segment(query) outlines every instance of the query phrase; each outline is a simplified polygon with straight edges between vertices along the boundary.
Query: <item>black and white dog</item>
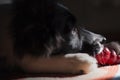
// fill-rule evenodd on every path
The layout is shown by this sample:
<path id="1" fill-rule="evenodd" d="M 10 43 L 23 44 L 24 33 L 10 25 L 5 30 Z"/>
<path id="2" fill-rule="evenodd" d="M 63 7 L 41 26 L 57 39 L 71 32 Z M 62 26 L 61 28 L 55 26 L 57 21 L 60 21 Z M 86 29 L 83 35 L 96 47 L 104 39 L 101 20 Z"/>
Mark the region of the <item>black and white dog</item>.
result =
<path id="1" fill-rule="evenodd" d="M 95 55 L 92 53 L 98 53 L 103 50 L 101 49 L 104 47 L 100 44 L 106 39 L 102 36 L 94 33 L 84 29 L 75 25 L 76 21 L 75 17 L 71 14 L 67 8 L 60 4 L 55 0 L 15 0 L 13 1 L 14 5 L 14 9 L 15 13 L 12 24 L 11 29 L 13 40 L 12 38 L 13 46 L 13 54 L 12 54 L 14 58 L 12 58 L 13 64 L 14 66 L 18 66 L 19 67 L 23 70 L 27 72 L 38 73 L 78 73 L 82 70 L 85 74 L 97 68 L 97 62 L 95 58 L 91 57 L 91 56 Z"/>

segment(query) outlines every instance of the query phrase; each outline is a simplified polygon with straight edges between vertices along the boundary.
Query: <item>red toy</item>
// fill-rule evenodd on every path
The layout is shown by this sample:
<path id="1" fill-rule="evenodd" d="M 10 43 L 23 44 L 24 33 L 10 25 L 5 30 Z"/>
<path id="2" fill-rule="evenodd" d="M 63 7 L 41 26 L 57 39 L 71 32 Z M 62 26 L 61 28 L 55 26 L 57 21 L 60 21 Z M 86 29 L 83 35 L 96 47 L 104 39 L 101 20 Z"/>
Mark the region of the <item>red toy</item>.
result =
<path id="1" fill-rule="evenodd" d="M 100 53 L 95 55 L 95 56 L 97 60 L 99 65 L 111 65 L 120 63 L 120 55 L 117 55 L 115 51 L 113 50 L 109 50 L 106 46 L 103 51 Z"/>

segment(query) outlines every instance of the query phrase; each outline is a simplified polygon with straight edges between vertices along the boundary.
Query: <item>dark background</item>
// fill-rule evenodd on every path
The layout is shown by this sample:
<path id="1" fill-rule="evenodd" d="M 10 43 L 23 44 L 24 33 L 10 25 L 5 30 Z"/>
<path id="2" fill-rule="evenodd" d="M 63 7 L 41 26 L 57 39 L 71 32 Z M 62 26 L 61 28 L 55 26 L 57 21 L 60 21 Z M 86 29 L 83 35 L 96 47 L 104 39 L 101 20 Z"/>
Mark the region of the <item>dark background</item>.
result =
<path id="1" fill-rule="evenodd" d="M 120 35 L 119 37 L 120 33 L 120 0 L 64 0 L 65 5 L 67 5 L 73 14 L 75 14 L 78 20 L 78 25 L 81 25 L 87 27 L 88 29 L 97 33 L 99 33 L 103 35 L 109 40 L 120 41 Z"/>
<path id="2" fill-rule="evenodd" d="M 90 30 L 103 35 L 109 40 L 114 41 L 120 41 L 120 35 L 119 37 L 120 33 L 120 0 L 60 0 L 61 4 L 62 3 L 69 8 L 70 11 L 75 15 L 78 20 L 78 21 L 77 25 L 79 26 L 83 26 Z M 4 29 L 10 25 L 10 20 L 11 22 L 12 16 L 14 14 L 12 14 L 10 5 L 8 5 L 9 1 L 11 0 L 1 0 L 0 3 L 3 3 L 0 6 L 0 26 L 3 26 L 1 27 L 0 28 L 4 28 Z M 0 31 L 2 34 L 7 32 L 0 29 Z M 7 4 L 5 4 L 6 2 Z"/>

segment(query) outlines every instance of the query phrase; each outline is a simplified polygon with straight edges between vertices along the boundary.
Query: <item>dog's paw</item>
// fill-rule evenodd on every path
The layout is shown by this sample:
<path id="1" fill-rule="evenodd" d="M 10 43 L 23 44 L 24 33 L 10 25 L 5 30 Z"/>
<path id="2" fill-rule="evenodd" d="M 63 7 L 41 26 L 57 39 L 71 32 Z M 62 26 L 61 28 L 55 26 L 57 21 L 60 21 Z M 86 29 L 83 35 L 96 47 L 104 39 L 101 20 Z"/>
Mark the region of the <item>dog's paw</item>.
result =
<path id="1" fill-rule="evenodd" d="M 88 73 L 97 69 L 97 60 L 96 59 L 92 57 L 87 54 L 83 53 L 77 53 L 75 54 L 67 54 L 66 53 L 65 58 L 67 58 L 71 59 L 70 62 L 73 69 L 72 70 L 73 73 L 78 73 L 79 71 L 83 71 L 84 73 Z"/>
<path id="2" fill-rule="evenodd" d="M 120 55 L 120 43 L 118 42 L 109 42 L 111 43 L 106 43 L 104 46 L 109 48 L 110 50 L 114 50 L 116 53 Z"/>

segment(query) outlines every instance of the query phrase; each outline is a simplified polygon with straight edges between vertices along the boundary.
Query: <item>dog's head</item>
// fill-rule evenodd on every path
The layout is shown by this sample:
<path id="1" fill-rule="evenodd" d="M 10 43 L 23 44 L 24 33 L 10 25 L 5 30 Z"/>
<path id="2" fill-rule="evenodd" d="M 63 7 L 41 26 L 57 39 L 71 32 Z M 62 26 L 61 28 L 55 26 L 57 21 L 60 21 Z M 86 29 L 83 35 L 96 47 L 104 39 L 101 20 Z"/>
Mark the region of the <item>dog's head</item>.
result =
<path id="1" fill-rule="evenodd" d="M 70 13 L 68 9 L 54 0 L 16 0 L 14 1 L 15 5 L 15 17 L 13 21 L 12 29 L 13 29 L 15 45 L 15 49 L 19 55 L 23 55 L 25 53 L 29 53 L 35 55 L 43 55 L 48 56 L 52 54 L 54 54 L 52 55 L 64 53 L 63 54 L 69 53 L 80 52 L 80 51 L 89 52 L 95 50 L 100 51 L 101 47 L 100 41 L 101 43 L 104 39 L 104 37 L 100 35 L 96 34 L 93 33 L 84 29 L 82 29 L 79 27 L 75 26 L 76 20 L 74 16 Z M 90 46 L 91 48 L 86 48 Z M 95 49 L 93 48 L 96 47 Z M 92 45 L 93 47 L 91 47 Z M 88 46 L 85 46 L 86 45 Z M 89 49 L 91 50 L 88 50 Z"/>

